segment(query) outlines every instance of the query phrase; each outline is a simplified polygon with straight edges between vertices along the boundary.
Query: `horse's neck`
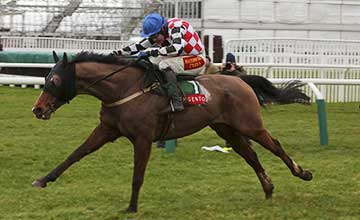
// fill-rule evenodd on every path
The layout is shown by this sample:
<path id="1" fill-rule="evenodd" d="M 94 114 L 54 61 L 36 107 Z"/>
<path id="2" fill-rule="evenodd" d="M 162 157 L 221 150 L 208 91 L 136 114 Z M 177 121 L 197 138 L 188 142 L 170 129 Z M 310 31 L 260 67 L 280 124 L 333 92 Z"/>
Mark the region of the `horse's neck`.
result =
<path id="1" fill-rule="evenodd" d="M 79 93 L 92 95 L 98 98 L 102 101 L 106 103 L 111 103 L 125 97 L 130 94 L 140 89 L 144 76 L 142 72 L 135 68 L 131 67 L 122 70 L 116 73 L 108 78 L 98 82 L 94 85 L 89 88 L 92 83 L 108 74 L 113 72 L 123 67 L 124 66 L 99 63 L 89 62 L 85 62 L 76 64 L 76 75 L 78 83 L 78 89 Z"/>

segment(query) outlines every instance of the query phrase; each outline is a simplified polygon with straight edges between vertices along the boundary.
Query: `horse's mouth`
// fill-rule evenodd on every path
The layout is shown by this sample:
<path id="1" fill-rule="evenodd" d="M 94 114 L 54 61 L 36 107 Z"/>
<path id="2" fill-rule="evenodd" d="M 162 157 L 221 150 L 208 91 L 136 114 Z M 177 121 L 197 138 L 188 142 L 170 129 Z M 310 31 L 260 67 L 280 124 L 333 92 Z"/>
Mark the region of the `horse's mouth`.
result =
<path id="1" fill-rule="evenodd" d="M 47 109 L 44 109 L 40 107 L 34 107 L 32 110 L 32 111 L 36 117 L 36 118 L 45 120 L 49 120 L 51 117 L 52 113 L 56 111 L 57 107 L 56 109 L 55 104 L 51 104 Z"/>
<path id="2" fill-rule="evenodd" d="M 50 109 L 48 109 L 48 110 L 38 117 L 39 119 L 39 117 L 44 120 L 49 120 L 51 118 L 51 114 L 55 111 L 53 111 Z"/>

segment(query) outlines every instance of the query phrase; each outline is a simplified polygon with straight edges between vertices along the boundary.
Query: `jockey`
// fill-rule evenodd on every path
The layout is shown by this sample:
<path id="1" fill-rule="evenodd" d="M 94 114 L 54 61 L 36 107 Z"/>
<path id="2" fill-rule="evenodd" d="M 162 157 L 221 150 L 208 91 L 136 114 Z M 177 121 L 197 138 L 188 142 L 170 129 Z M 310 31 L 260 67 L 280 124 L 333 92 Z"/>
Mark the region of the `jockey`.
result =
<path id="1" fill-rule="evenodd" d="M 176 18 L 166 19 L 159 14 L 155 13 L 151 13 L 144 18 L 143 25 L 143 30 L 141 33 L 142 40 L 136 43 L 123 48 L 118 51 L 114 51 L 114 55 L 133 55 L 138 53 L 138 57 L 148 57 L 152 63 L 157 64 L 164 73 L 165 78 L 168 83 L 168 90 L 171 97 L 170 105 L 173 112 L 183 111 L 184 107 L 182 101 L 182 96 L 180 91 L 176 84 L 176 75 L 180 73 L 185 74 L 198 75 L 205 67 L 205 50 L 200 38 L 191 25 L 186 21 Z M 150 47 L 157 47 L 149 50 Z"/>

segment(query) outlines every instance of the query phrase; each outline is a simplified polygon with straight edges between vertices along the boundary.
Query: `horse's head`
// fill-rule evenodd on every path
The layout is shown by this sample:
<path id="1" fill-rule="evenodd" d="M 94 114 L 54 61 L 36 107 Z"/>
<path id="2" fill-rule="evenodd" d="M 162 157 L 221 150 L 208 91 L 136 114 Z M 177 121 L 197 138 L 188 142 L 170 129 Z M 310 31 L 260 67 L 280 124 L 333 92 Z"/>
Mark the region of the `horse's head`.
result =
<path id="1" fill-rule="evenodd" d="M 75 64 L 68 61 L 66 52 L 63 56 L 63 59 L 59 61 L 57 54 L 53 52 L 54 59 L 56 64 L 51 70 L 45 77 L 45 83 L 44 88 L 42 92 L 36 101 L 32 110 L 36 117 L 43 120 L 49 119 L 52 113 L 56 111 L 59 107 L 68 102 L 76 96 L 75 77 Z"/>

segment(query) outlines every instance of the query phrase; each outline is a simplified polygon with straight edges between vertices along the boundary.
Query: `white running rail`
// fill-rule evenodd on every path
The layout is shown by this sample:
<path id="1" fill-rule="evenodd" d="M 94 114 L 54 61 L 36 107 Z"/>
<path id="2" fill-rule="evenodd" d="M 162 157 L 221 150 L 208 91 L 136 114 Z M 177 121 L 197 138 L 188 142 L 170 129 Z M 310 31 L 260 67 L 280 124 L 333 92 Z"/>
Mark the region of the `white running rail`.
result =
<path id="1" fill-rule="evenodd" d="M 342 80 L 342 79 L 353 80 L 360 79 L 360 41 L 348 40 L 314 39 L 302 38 L 255 38 L 251 39 L 232 39 L 225 42 L 225 54 L 230 52 L 235 55 L 236 61 L 239 65 L 243 65 L 249 74 L 260 75 L 269 78 L 310 78 Z M 343 102 L 360 101 L 360 89 L 358 85 L 339 85 L 330 84 L 319 86 L 319 89 L 328 102 Z M 310 88 L 305 88 L 306 93 L 310 95 Z"/>
<path id="2" fill-rule="evenodd" d="M 267 63 L 242 63 L 248 73 L 252 75 L 259 75 L 273 79 L 281 78 L 290 79 L 317 79 L 321 81 L 321 79 L 333 80 L 334 83 L 316 83 L 320 84 L 319 89 L 325 98 L 327 102 L 360 102 L 360 86 L 356 84 L 356 85 L 345 84 L 341 85 L 334 82 L 344 82 L 340 80 L 360 80 L 360 65 L 344 65 L 322 64 L 289 64 Z M 315 95 L 311 91 L 309 87 L 304 88 L 306 94 L 312 97 L 313 101 L 315 99 Z"/>
<path id="3" fill-rule="evenodd" d="M 360 72 L 360 66 L 347 66 L 325 65 L 307 65 L 275 64 L 244 64 L 245 68 L 250 72 L 259 75 L 265 76 L 274 83 L 279 84 L 285 83 L 291 80 L 296 79 L 306 83 L 313 83 L 318 85 L 320 91 L 327 102 L 360 102 L 360 77 L 354 78 L 325 78 L 317 77 L 321 75 L 325 76 L 332 76 L 326 74 L 321 70 L 324 69 L 334 72 L 338 72 L 341 76 L 350 75 L 351 77 L 351 72 Z M 10 75 L 0 75 L 0 84 L 9 85 L 22 85 L 22 87 L 26 87 L 26 85 L 43 85 L 45 80 L 41 77 L 16 76 Z M 50 68 L 55 64 L 40 64 L 18 63 L 0 63 L 0 67 L 19 67 Z M 304 87 L 305 93 L 312 97 L 312 101 L 316 99 L 316 95 L 310 87 Z M 311 71 L 313 73 L 304 78 L 303 74 L 304 69 Z M 294 74 L 283 74 L 281 71 L 290 71 L 288 70 L 294 71 Z M 277 68 L 283 69 L 279 72 L 276 72 Z"/>
<path id="4" fill-rule="evenodd" d="M 257 38 L 253 39 L 232 39 L 225 42 L 225 54 L 229 52 L 234 54 L 238 63 L 271 63 L 294 64 L 327 64 L 338 65 L 360 65 L 360 41 L 322 39 L 292 38 Z"/>

